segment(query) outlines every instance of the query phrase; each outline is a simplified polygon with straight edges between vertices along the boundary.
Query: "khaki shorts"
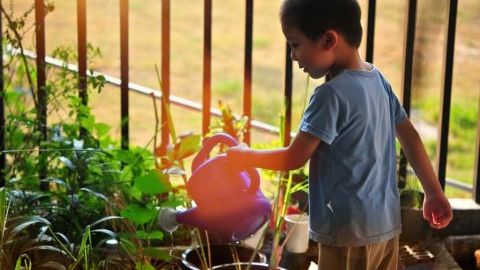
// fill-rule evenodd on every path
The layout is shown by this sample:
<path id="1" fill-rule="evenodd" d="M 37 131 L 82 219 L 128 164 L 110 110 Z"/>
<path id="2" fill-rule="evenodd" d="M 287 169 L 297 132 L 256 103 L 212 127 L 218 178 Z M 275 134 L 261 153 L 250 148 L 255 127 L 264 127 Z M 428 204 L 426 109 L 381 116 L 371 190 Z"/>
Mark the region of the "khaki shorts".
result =
<path id="1" fill-rule="evenodd" d="M 386 241 L 359 247 L 338 247 L 319 244 L 319 270 L 396 270 L 398 267 L 399 237 L 398 236 Z"/>

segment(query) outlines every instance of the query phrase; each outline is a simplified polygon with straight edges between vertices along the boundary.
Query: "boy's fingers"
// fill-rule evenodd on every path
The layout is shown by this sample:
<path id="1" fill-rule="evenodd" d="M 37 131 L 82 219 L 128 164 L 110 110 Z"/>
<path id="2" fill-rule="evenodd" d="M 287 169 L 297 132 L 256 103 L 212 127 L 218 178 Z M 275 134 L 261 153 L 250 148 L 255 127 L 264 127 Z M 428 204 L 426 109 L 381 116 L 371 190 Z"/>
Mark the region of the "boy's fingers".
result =
<path id="1" fill-rule="evenodd" d="M 434 228 L 435 229 L 441 229 L 445 227 L 445 225 L 441 224 L 430 223 L 430 227 Z"/>
<path id="2" fill-rule="evenodd" d="M 439 215 L 432 214 L 432 221 L 430 221 L 430 225 L 431 227 L 436 229 L 440 229 L 444 228 L 449 225 L 449 224 L 452 219 L 452 215 L 449 211 Z"/>
<path id="3" fill-rule="evenodd" d="M 430 223 L 432 223 L 433 219 L 432 214 L 430 211 L 424 209 L 423 214 L 424 219 L 428 221 Z"/>

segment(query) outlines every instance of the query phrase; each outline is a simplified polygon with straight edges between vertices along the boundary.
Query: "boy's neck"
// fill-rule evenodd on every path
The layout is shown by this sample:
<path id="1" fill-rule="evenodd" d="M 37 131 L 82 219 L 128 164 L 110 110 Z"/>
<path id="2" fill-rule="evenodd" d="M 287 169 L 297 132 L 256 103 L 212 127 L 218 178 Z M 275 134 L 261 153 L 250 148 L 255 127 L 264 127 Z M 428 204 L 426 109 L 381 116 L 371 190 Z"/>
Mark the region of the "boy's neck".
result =
<path id="1" fill-rule="evenodd" d="M 333 65 L 330 70 L 329 74 L 331 75 L 332 79 L 344 70 L 351 70 L 366 71 L 371 70 L 371 65 L 370 65 L 362 60 L 356 48 L 350 48 L 348 49 L 337 53 L 337 61 Z"/>

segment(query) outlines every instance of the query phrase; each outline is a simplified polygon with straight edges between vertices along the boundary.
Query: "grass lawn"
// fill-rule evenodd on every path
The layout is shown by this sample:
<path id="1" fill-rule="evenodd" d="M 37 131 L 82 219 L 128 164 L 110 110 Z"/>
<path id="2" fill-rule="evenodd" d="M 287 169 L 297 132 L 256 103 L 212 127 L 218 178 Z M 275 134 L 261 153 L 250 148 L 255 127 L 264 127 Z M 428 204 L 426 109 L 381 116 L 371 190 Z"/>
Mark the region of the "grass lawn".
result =
<path id="1" fill-rule="evenodd" d="M 282 108 L 285 43 L 278 19 L 278 10 L 281 0 L 269 1 L 254 1 L 253 74 L 253 114 L 255 119 L 276 125 Z M 417 21 L 416 51 L 414 82 L 414 109 L 420 112 L 412 117 L 413 123 L 426 122 L 433 126 L 437 125 L 441 91 L 443 52 L 446 5 L 434 0 L 419 1 Z M 236 0 L 213 1 L 212 66 L 212 105 L 220 99 L 228 103 L 237 114 L 241 112 L 243 80 L 244 16 L 245 2 Z M 203 1 L 176 0 L 171 2 L 171 94 L 200 102 L 202 97 Z M 480 16 L 480 2 L 476 0 L 459 0 L 455 57 L 453 103 L 455 108 L 468 108 L 466 115 L 476 114 L 478 110 L 480 68 L 477 63 L 480 55 Z M 158 89 L 154 68 L 161 60 L 161 1 L 130 0 L 130 81 Z M 401 96 L 403 41 L 405 1 L 386 0 L 377 2 L 377 14 L 374 64 L 388 77 L 397 94 Z M 118 0 L 88 0 L 87 5 L 87 41 L 100 48 L 103 54 L 102 58 L 96 59 L 90 67 L 117 77 L 120 73 L 119 18 Z M 46 17 L 47 54 L 60 45 L 76 46 L 76 1 L 55 1 L 55 11 Z M 453 132 L 451 136 L 448 176 L 472 184 L 475 152 L 475 140 L 470 136 L 475 130 L 475 125 L 464 132 Z M 131 139 L 134 144 L 143 145 L 153 136 L 154 116 L 151 98 L 131 93 L 130 97 Z M 119 137 L 119 114 L 120 110 L 119 89 L 107 87 L 102 94 L 91 97 L 91 105 L 99 120 L 113 125 L 113 135 Z M 173 106 L 173 112 L 178 132 L 201 131 L 201 114 Z M 297 127 L 302 111 L 307 76 L 294 67 L 293 130 Z M 3 1 L 7 10 L 23 11 L 31 4 L 30 0 Z M 254 131 L 252 143 L 261 143 L 271 141 L 271 137 Z M 436 144 L 436 138 L 431 138 L 420 130 L 423 140 Z M 363 21 L 365 26 L 367 0 L 360 0 L 364 12 Z M 309 94 L 314 86 L 320 84 L 320 80 L 310 82 Z M 461 114 L 450 121 L 463 121 L 465 115 Z M 27 38 L 27 47 L 33 48 L 33 38 Z M 435 147 L 429 147 L 429 153 L 434 161 Z M 363 44 L 359 51 L 364 52 Z M 452 127 L 459 126 L 451 122 Z"/>

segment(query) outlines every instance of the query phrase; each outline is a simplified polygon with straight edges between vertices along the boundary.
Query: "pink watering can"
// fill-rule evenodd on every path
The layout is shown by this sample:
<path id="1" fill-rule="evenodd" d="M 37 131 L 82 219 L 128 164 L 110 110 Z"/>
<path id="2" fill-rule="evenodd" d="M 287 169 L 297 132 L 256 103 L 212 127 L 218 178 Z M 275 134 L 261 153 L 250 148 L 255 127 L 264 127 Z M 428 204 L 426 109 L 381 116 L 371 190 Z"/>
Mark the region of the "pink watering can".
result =
<path id="1" fill-rule="evenodd" d="M 227 241 L 237 241 L 245 239 L 255 233 L 269 218 L 271 214 L 271 205 L 265 197 L 259 187 L 260 183 L 260 178 L 256 169 L 250 168 L 244 171 L 233 171 L 229 165 L 225 153 L 209 159 L 210 152 L 217 144 L 222 143 L 230 147 L 238 144 L 234 138 L 225 133 L 218 133 L 204 140 L 202 148 L 192 162 L 192 174 L 186 186 L 189 196 L 194 200 L 196 207 L 182 212 L 178 212 L 170 208 L 161 208 L 157 221 L 164 230 L 172 232 L 178 227 L 178 223 L 189 225 L 213 232 Z"/>

